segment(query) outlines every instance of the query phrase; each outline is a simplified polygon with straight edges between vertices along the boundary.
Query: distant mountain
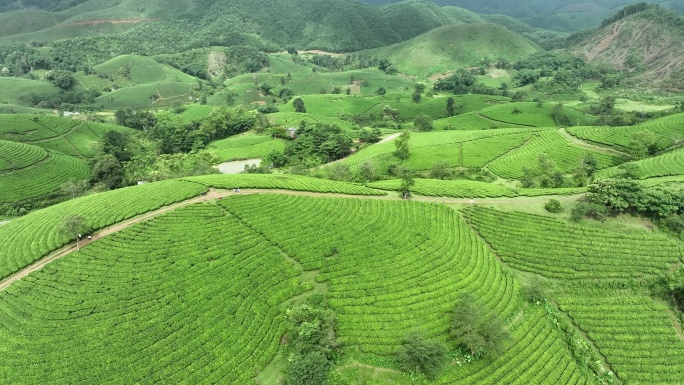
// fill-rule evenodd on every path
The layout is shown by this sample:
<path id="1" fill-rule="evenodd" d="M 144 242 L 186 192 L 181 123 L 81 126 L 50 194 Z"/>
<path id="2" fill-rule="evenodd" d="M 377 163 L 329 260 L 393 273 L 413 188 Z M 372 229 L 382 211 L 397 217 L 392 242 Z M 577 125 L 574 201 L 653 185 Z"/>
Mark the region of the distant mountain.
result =
<path id="1" fill-rule="evenodd" d="M 657 7 L 651 7 L 641 12 L 625 16 L 619 15 L 606 21 L 602 27 L 570 37 L 570 41 L 575 41 L 570 50 L 585 57 L 592 62 L 606 63 L 631 72 L 637 84 L 660 87 L 665 89 L 684 90 L 684 18 L 676 13 Z"/>
<path id="2" fill-rule="evenodd" d="M 117 46 L 133 46 L 134 52 L 116 52 L 124 53 L 154 54 L 212 45 L 252 44 L 267 49 L 279 49 L 289 46 L 305 49 L 318 49 L 332 51 L 352 51 L 397 43 L 444 25 L 483 22 L 481 18 L 472 12 L 453 7 L 440 7 L 429 1 L 411 0 L 379 8 L 349 0 L 266 0 L 258 2 L 250 0 L 181 0 L 172 2 L 159 0 L 90 0 L 77 3 L 52 1 L 44 10 L 31 7 L 0 14 L 0 43 L 43 41 L 79 37 L 117 35 L 132 29 L 130 33 L 107 45 L 107 49 L 117 51 Z M 5 8 L 32 4 L 3 0 Z M 78 43 L 88 45 L 98 45 L 89 41 Z"/>
<path id="3" fill-rule="evenodd" d="M 461 7 L 479 14 L 501 14 L 513 17 L 535 27 L 551 29 L 562 31 L 577 31 L 599 25 L 602 20 L 610 16 L 623 7 L 634 1 L 624 0 L 596 0 L 588 1 L 566 0 L 521 0 L 517 1 L 501 0 L 430 0 L 438 5 Z M 684 0 L 646 0 L 647 2 L 661 4 L 669 9 L 673 7 L 677 11 L 684 11 Z M 396 2 L 400 0 L 357 0 L 365 3 L 375 5 L 384 5 Z"/>
<path id="4" fill-rule="evenodd" d="M 496 59 L 503 58 L 513 61 L 522 59 L 541 50 L 538 45 L 500 26 L 492 24 L 468 24 L 466 25 L 449 25 L 434 29 L 426 33 L 409 40 L 389 46 L 362 52 L 383 59 L 388 59 L 401 73 L 425 77 L 479 64 L 483 58 Z"/>

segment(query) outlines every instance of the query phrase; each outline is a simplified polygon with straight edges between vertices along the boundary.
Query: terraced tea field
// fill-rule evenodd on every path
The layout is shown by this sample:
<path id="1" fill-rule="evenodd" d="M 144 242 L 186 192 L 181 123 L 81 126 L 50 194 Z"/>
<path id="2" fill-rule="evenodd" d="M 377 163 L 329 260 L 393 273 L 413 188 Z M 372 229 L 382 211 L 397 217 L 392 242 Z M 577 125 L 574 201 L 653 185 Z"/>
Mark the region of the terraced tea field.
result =
<path id="1" fill-rule="evenodd" d="M 449 131 L 418 133 L 412 133 L 409 143 L 411 156 L 406 160 L 406 165 L 418 170 L 426 170 L 431 168 L 440 161 L 447 161 L 451 167 L 476 167 L 504 155 L 509 151 L 519 146 L 538 132 L 555 130 L 550 128 L 517 128 L 513 129 L 462 131 Z M 396 148 L 394 143 L 390 141 L 366 148 L 345 159 L 344 162 L 354 168 L 366 161 L 373 161 L 382 169 L 393 163 L 401 163 L 394 155 Z"/>
<path id="2" fill-rule="evenodd" d="M 558 302 L 561 309 L 567 312 L 581 329 L 586 331 L 588 335 L 605 356 L 617 375 L 627 384 L 675 384 L 681 382 L 683 366 L 680 358 L 684 355 L 684 340 L 675 333 L 673 325 L 674 319 L 670 316 L 668 307 L 645 295 L 628 291 L 608 292 L 599 294 L 580 293 L 570 296 L 559 296 Z"/>
<path id="3" fill-rule="evenodd" d="M 124 133 L 133 133 L 132 129 L 116 125 L 82 121 L 74 119 L 45 115 L 11 115 L 1 114 L 0 119 L 0 140 L 14 141 L 31 144 L 72 156 L 82 158 L 93 158 L 106 132 L 112 130 Z"/>
<path id="4" fill-rule="evenodd" d="M 554 161 L 558 169 L 562 172 L 568 173 L 575 169 L 583 157 L 588 153 L 594 154 L 599 170 L 620 164 L 624 161 L 619 157 L 578 147 L 567 140 L 557 130 L 546 130 L 536 135 L 522 146 L 498 158 L 489 164 L 488 168 L 494 173 L 504 178 L 515 179 L 523 177 L 523 167 L 535 167 L 540 154 L 545 153 Z"/>
<path id="5" fill-rule="evenodd" d="M 555 104 L 547 103 L 541 107 L 537 107 L 536 103 L 522 102 L 520 103 L 512 103 L 502 104 L 483 109 L 478 112 L 479 115 L 491 120 L 497 122 L 526 126 L 543 127 L 554 127 L 558 125 L 553 119 L 552 112 Z M 587 119 L 584 115 L 569 108 L 564 108 L 564 112 L 569 118 L 572 125 L 583 124 Z"/>
<path id="6" fill-rule="evenodd" d="M 61 185 L 71 179 L 78 180 L 88 179 L 90 175 L 90 167 L 86 161 L 55 152 L 45 150 L 39 147 L 4 141 L 0 141 L 0 168 L 0 203 L 5 203 L 32 199 L 48 195 L 56 192 L 60 189 Z"/>
<path id="7" fill-rule="evenodd" d="M 279 305 L 300 291 L 297 280 L 300 270 L 281 254 L 280 250 L 234 217 L 225 213 L 215 205 L 204 204 L 185 208 L 129 229 L 84 248 L 70 257 L 60 260 L 0 293 L 2 351 L 15 350 L 15 355 L 5 356 L 0 365 L 4 380 L 12 382 L 72 383 L 96 381 L 100 383 L 154 381 L 152 382 L 247 384 L 254 375 L 254 369 L 266 365 L 277 351 L 284 328 L 284 320 L 280 315 Z M 60 331 L 46 334 L 45 330 Z"/>
<path id="8" fill-rule="evenodd" d="M 84 197 L 29 214 L 0 227 L 0 276 L 7 277 L 70 241 L 58 231 L 67 215 L 82 214 L 91 228 L 99 229 L 177 202 L 174 206 L 146 215 L 152 219 L 131 221 L 0 290 L 0 351 L 13 352 L 0 362 L 1 377 L 7 382 L 76 383 L 96 380 L 100 383 L 175 382 L 244 384 L 252 382 L 257 373 L 273 370 L 272 361 L 281 350 L 285 328 L 284 311 L 299 299 L 314 293 L 324 293 L 337 316 L 337 338 L 349 360 L 394 374 L 393 354 L 406 333 L 420 329 L 428 338 L 447 344 L 451 358 L 435 384 L 593 384 L 597 381 L 581 355 L 590 353 L 605 358 L 604 370 L 612 370 L 624 384 L 677 383 L 684 370 L 679 359 L 683 349 L 666 306 L 636 291 L 641 284 L 682 261 L 681 245 L 667 237 L 642 230 L 613 230 L 590 224 L 571 224 L 548 217 L 476 207 L 462 209 L 462 213 L 440 204 L 404 201 L 396 197 L 339 199 L 339 194 L 372 195 L 383 193 L 358 185 L 296 176 L 274 175 L 214 175 L 148 184 Z M 466 363 L 449 336 L 450 313 L 462 293 L 474 293 L 482 302 L 486 318 L 499 316 L 513 336 L 504 343 L 502 354 Z M 543 276 L 555 283 L 550 295 L 560 306 L 528 304 L 521 294 L 522 279 L 518 272 Z M 431 181 L 440 192 L 453 183 L 453 195 L 493 194 L 496 187 L 504 200 L 519 193 L 501 186 L 470 181 Z M 206 197 L 198 196 L 209 188 L 259 188 L 245 193 L 212 192 Z M 557 327 L 558 310 L 571 318 L 570 330 Z M 566 335 L 573 335 L 573 346 L 584 346 L 581 353 L 566 345 Z M 611 292 L 618 285 L 635 285 L 636 290 Z M 410 384 L 410 378 L 402 376 L 397 383 Z"/>
<path id="9" fill-rule="evenodd" d="M 680 245 L 675 241 L 663 235 L 648 234 L 641 230 L 610 230 L 597 226 L 592 227 L 565 223 L 550 217 L 514 212 L 502 212 L 486 208 L 467 208 L 465 212 L 468 221 L 481 236 L 488 242 L 503 261 L 516 269 L 541 275 L 550 278 L 563 279 L 571 282 L 579 280 L 593 280 L 640 279 L 656 276 L 678 264 L 683 256 Z"/>
<path id="10" fill-rule="evenodd" d="M 684 149 L 679 149 L 657 156 L 627 163 L 625 166 L 633 166 L 637 175 L 641 179 L 660 177 L 684 175 Z M 597 177 L 607 178 L 614 177 L 619 177 L 624 171 L 617 167 L 606 169 L 598 172 Z"/>
<path id="11" fill-rule="evenodd" d="M 185 180 L 198 183 L 215 188 L 232 190 L 237 188 L 246 189 L 280 189 L 296 191 L 304 191 L 320 193 L 332 193 L 352 195 L 360 195 L 373 196 L 384 195 L 384 193 L 373 189 L 358 185 L 335 181 L 302 176 L 281 174 L 279 175 L 257 174 L 249 174 L 245 175 L 211 175 L 185 178 Z"/>
<path id="12" fill-rule="evenodd" d="M 665 149 L 684 140 L 684 113 L 680 113 L 653 120 L 633 127 L 577 127 L 569 128 L 567 131 L 579 138 L 602 144 L 621 147 L 623 149 L 627 149 L 632 139 L 633 134 L 640 131 L 647 130 L 653 132 L 656 136 L 656 143 L 659 150 Z"/>
<path id="13" fill-rule="evenodd" d="M 75 239 L 75 235 L 67 236 L 61 234 L 60 229 L 66 217 L 73 215 L 78 215 L 84 217 L 86 227 L 93 230 L 100 229 L 138 215 L 151 211 L 160 207 L 196 196 L 208 189 L 205 185 L 180 181 L 165 181 L 141 186 L 136 186 L 88 196 L 43 209 L 14 220 L 0 228 L 0 279 L 4 278 Z"/>
<path id="14" fill-rule="evenodd" d="M 415 184 L 412 188 L 412 193 L 427 196 L 443 197 L 466 198 L 512 197 L 518 196 L 513 190 L 505 186 L 489 183 L 465 180 L 445 180 L 423 179 L 416 179 Z M 401 181 L 397 179 L 372 182 L 369 187 L 385 190 L 396 191 L 400 190 Z"/>

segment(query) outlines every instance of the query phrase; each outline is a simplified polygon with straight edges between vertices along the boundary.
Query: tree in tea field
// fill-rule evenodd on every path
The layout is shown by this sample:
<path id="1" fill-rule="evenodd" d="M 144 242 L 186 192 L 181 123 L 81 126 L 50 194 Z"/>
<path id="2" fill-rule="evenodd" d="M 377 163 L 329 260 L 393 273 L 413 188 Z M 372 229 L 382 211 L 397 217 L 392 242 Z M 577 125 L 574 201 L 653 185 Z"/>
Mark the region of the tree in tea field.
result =
<path id="1" fill-rule="evenodd" d="M 415 117 L 414 122 L 414 126 L 417 130 L 422 132 L 431 131 L 434 129 L 433 121 L 431 117 L 423 113 L 420 113 Z"/>
<path id="2" fill-rule="evenodd" d="M 72 179 L 62 184 L 61 189 L 62 193 L 69 196 L 73 199 L 79 196 L 83 195 L 88 188 L 88 181 L 76 180 Z"/>
<path id="3" fill-rule="evenodd" d="M 398 166 L 395 171 L 396 175 L 401 179 L 401 183 L 400 188 L 401 195 L 404 199 L 408 199 L 410 195 L 411 189 L 415 183 L 414 175 L 414 171 L 408 167 L 402 166 Z"/>
<path id="4" fill-rule="evenodd" d="M 60 231 L 64 236 L 70 237 L 75 237 L 77 242 L 77 247 L 80 251 L 80 246 L 79 242 L 80 240 L 80 236 L 84 233 L 86 229 L 85 220 L 82 216 L 75 215 L 71 215 L 65 219 Z"/>
<path id="5" fill-rule="evenodd" d="M 455 101 L 453 97 L 449 97 L 447 100 L 446 113 L 446 117 L 451 117 L 455 115 L 455 107 L 454 105 Z"/>
<path id="6" fill-rule="evenodd" d="M 503 352 L 506 341 L 510 339 L 510 334 L 503 322 L 499 317 L 495 315 L 485 318 L 486 311 L 481 303 L 471 294 L 466 294 L 462 296 L 452 312 L 452 318 L 451 333 L 454 338 L 474 356 L 488 355 L 493 356 L 501 354 Z"/>
<path id="7" fill-rule="evenodd" d="M 293 105 L 294 107 L 296 112 L 301 113 L 306 113 L 306 109 L 303 100 L 300 98 L 296 98 L 295 100 L 294 98 Z"/>
<path id="8" fill-rule="evenodd" d="M 656 136 L 652 131 L 648 130 L 642 130 L 633 133 L 630 142 L 628 146 L 630 151 L 631 155 L 638 159 L 642 159 L 654 154 L 657 150 L 656 145 Z"/>
<path id="9" fill-rule="evenodd" d="M 413 332 L 404 337 L 403 341 L 397 351 L 397 359 L 400 365 L 408 371 L 421 372 L 432 380 L 436 379 L 445 364 L 447 360 L 447 349 L 443 344 L 427 340 L 421 333 Z"/>
<path id="10" fill-rule="evenodd" d="M 409 151 L 409 145 L 410 133 L 408 130 L 404 130 L 400 135 L 395 141 L 395 145 L 396 149 L 395 154 L 398 157 L 403 160 L 407 159 L 410 154 Z"/>

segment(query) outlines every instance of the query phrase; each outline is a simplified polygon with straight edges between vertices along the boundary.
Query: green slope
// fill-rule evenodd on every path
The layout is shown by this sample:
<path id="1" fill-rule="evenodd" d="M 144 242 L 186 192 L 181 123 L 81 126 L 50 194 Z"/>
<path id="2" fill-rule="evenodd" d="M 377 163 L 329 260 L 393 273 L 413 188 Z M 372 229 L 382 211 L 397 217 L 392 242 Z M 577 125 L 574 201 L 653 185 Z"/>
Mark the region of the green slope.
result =
<path id="1" fill-rule="evenodd" d="M 31 100 L 34 94 L 37 100 L 44 100 L 58 95 L 60 91 L 56 86 L 46 81 L 32 80 L 20 78 L 1 77 L 0 80 L 0 103 L 5 104 L 12 104 L 24 106 L 32 106 Z"/>
<path id="2" fill-rule="evenodd" d="M 425 77 L 479 64 L 483 57 L 496 58 L 502 57 L 512 61 L 521 59 L 541 50 L 538 45 L 500 26 L 489 24 L 469 24 L 465 25 L 450 25 L 437 28 L 415 38 L 390 46 L 361 52 L 387 59 L 395 65 L 400 72 L 407 74 Z"/>

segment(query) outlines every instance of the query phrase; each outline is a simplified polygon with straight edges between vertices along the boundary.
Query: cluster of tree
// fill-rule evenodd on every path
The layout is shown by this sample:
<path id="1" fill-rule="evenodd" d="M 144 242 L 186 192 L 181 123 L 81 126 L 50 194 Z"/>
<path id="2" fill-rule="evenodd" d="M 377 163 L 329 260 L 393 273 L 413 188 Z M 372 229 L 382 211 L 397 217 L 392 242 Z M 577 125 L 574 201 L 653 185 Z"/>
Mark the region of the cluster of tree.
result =
<path id="1" fill-rule="evenodd" d="M 354 170 L 347 164 L 339 162 L 331 164 L 319 169 L 316 169 L 309 173 L 310 176 L 327 179 L 340 181 L 365 183 L 375 181 L 379 179 L 381 174 L 381 171 L 375 162 L 368 160 L 362 163 L 356 168 Z"/>
<path id="2" fill-rule="evenodd" d="M 610 89 L 619 85 L 624 77 L 623 73 L 610 65 L 602 64 L 588 63 L 582 58 L 574 55 L 552 52 L 543 52 L 533 55 L 528 58 L 515 63 L 514 67 L 519 72 L 512 78 L 512 83 L 518 86 L 533 85 L 535 90 L 549 94 L 576 93 L 580 92 L 580 85 L 585 80 L 600 80 L 600 89 Z M 540 78 L 552 78 L 541 82 Z"/>
<path id="3" fill-rule="evenodd" d="M 238 45 L 219 49 L 213 48 L 200 48 L 163 56 L 157 57 L 158 61 L 172 66 L 190 75 L 206 80 L 218 81 L 246 73 L 252 73 L 257 72 L 269 66 L 269 60 L 268 55 L 264 53 L 262 49 L 251 45 Z M 210 57 L 214 58 L 212 63 L 210 63 Z"/>
<path id="4" fill-rule="evenodd" d="M 610 17 L 603 20 L 600 27 L 603 28 L 627 17 L 644 11 L 653 8 L 659 8 L 660 6 L 656 4 L 651 4 L 644 2 L 632 4 L 625 7 L 614 15 Z"/>
<path id="5" fill-rule="evenodd" d="M 554 162 L 547 154 L 541 153 L 538 158 L 536 167 L 531 167 L 523 166 L 523 175 L 520 180 L 523 187 L 528 188 L 534 188 L 538 187 L 545 188 L 577 187 L 586 186 L 592 178 L 598 167 L 595 157 L 590 153 L 586 153 L 579 161 L 570 177 L 565 174 L 558 169 Z"/>
<path id="6" fill-rule="evenodd" d="M 452 315 L 451 335 L 473 356 L 496 356 L 502 353 L 505 345 L 511 337 L 502 319 L 495 314 L 488 317 L 486 307 L 473 295 L 469 293 L 461 296 L 460 300 L 453 310 Z"/>
<path id="7" fill-rule="evenodd" d="M 0 65 L 2 71 L 1 76 L 8 76 L 21 77 L 34 70 L 48 70 L 52 69 L 52 61 L 40 52 L 38 44 L 10 44 L 8 45 L 0 45 Z"/>
<path id="8" fill-rule="evenodd" d="M 447 361 L 448 357 L 448 350 L 444 344 L 434 341 L 429 340 L 425 335 L 419 332 L 413 332 L 406 335 L 403 339 L 400 346 L 397 350 L 397 361 L 402 368 L 407 371 L 417 373 L 423 373 L 428 379 L 433 380 L 437 378 Z"/>
<path id="9" fill-rule="evenodd" d="M 202 150 L 211 141 L 220 139 L 247 131 L 255 127 L 257 120 L 253 113 L 240 108 L 233 110 L 223 107 L 215 110 L 207 117 L 200 121 L 185 122 L 178 115 L 170 114 L 155 116 L 148 112 L 135 112 L 128 110 L 121 110 L 116 113 L 117 122 L 144 130 L 136 135 L 127 135 L 115 130 L 106 131 L 101 144 L 100 155 L 93 160 L 92 173 L 92 183 L 99 189 L 114 189 L 141 181 L 151 181 L 195 175 L 209 174 L 218 172 L 212 167 L 219 160 Z"/>
<path id="10" fill-rule="evenodd" d="M 146 132 L 151 127 L 156 126 L 157 120 L 155 114 L 148 111 L 134 111 L 129 108 L 128 109 L 115 111 L 115 122 L 119 125 L 137 129 Z"/>
<path id="11" fill-rule="evenodd" d="M 455 169 L 445 160 L 436 162 L 429 172 L 428 176 L 433 179 L 448 180 L 458 179 L 463 180 L 474 180 L 486 182 L 493 182 L 498 178 L 485 168 L 477 169 Z"/>
<path id="12" fill-rule="evenodd" d="M 158 141 L 150 141 L 149 137 L 141 133 L 137 135 L 127 135 L 116 131 L 112 130 L 105 133 L 100 150 L 100 154 L 92 162 L 91 182 L 96 190 L 110 190 L 134 184 L 140 181 L 154 181 L 199 175 L 219 173 L 213 166 L 219 162 L 218 158 L 208 152 L 195 150 L 190 152 L 164 153 L 160 151 L 163 144 Z M 63 193 L 72 195 L 79 191 L 80 185 L 63 185 Z"/>
<path id="13" fill-rule="evenodd" d="M 155 181 L 201 175 L 216 174 L 220 172 L 213 166 L 219 163 L 220 159 L 214 155 L 206 151 L 194 151 L 196 152 L 185 153 L 167 154 L 145 153 L 134 156 L 131 160 L 123 164 L 123 170 L 124 174 L 123 179 L 124 184 L 134 184 L 140 181 L 151 182 Z"/>
<path id="14" fill-rule="evenodd" d="M 661 283 L 661 287 L 664 288 L 664 292 L 662 292 L 664 299 L 671 301 L 680 314 L 684 312 L 684 268 L 679 268 L 679 269 L 665 276 Z M 684 224 L 682 224 L 682 228 L 684 228 Z"/>
<path id="15" fill-rule="evenodd" d="M 372 144 L 379 142 L 381 139 L 382 133 L 380 129 L 376 127 L 372 128 L 363 128 L 359 134 L 359 140 L 361 143 Z"/>
<path id="16" fill-rule="evenodd" d="M 352 53 L 342 56 L 334 56 L 327 54 L 316 54 L 309 56 L 298 56 L 295 53 L 293 57 L 293 62 L 299 63 L 306 61 L 319 67 L 322 67 L 331 71 L 344 71 L 377 67 L 380 61 L 377 57 L 373 57 L 369 55 Z"/>
<path id="17" fill-rule="evenodd" d="M 147 131 L 150 138 L 159 142 L 159 149 L 161 153 L 169 153 L 188 152 L 202 149 L 211 141 L 221 139 L 247 131 L 255 127 L 256 118 L 252 113 L 240 108 L 232 110 L 227 107 L 222 107 L 214 111 L 201 121 L 186 122 L 178 116 L 169 115 L 159 119 L 154 126 Z"/>
<path id="18" fill-rule="evenodd" d="M 389 75 L 394 75 L 398 73 L 398 70 L 389 60 L 385 59 L 381 59 L 378 63 L 377 68 L 382 71 Z"/>
<path id="19" fill-rule="evenodd" d="M 451 322 L 450 337 L 470 356 L 476 358 L 486 356 L 495 357 L 503 352 L 505 346 L 511 338 L 510 334 L 503 321 L 496 315 L 488 315 L 485 306 L 473 295 L 468 293 L 461 296 L 451 315 Z M 396 353 L 396 357 L 399 364 L 404 370 L 415 373 L 421 373 L 431 380 L 436 380 L 448 360 L 448 349 L 443 343 L 430 340 L 422 332 L 411 332 L 404 337 Z"/>
<path id="20" fill-rule="evenodd" d="M 434 90 L 439 91 L 449 91 L 455 94 L 470 94 L 501 95 L 502 91 L 477 82 L 477 79 L 471 70 L 461 69 L 449 77 L 437 81 L 434 86 Z"/>
<path id="21" fill-rule="evenodd" d="M 659 111 L 650 111 L 646 112 L 636 111 L 622 111 L 615 108 L 616 98 L 613 96 L 606 96 L 601 98 L 598 102 L 592 105 L 590 110 L 592 114 L 597 116 L 595 123 L 596 125 L 617 126 L 631 126 L 636 125 L 645 121 L 654 119 L 678 113 L 684 112 L 684 104 L 677 104 L 670 109 Z"/>
<path id="22" fill-rule="evenodd" d="M 679 188 L 661 187 L 645 188 L 635 180 L 627 179 L 603 179 L 590 184 L 585 195 L 572 210 L 572 219 L 579 220 L 585 216 L 603 221 L 608 215 L 629 212 L 635 212 L 649 217 L 657 221 L 661 227 L 672 232 L 677 235 L 681 236 L 684 229 L 684 189 Z"/>
<path id="23" fill-rule="evenodd" d="M 103 106 L 97 104 L 96 98 L 100 96 L 101 92 L 94 90 L 84 90 L 75 89 L 67 91 L 62 91 L 50 97 L 45 98 L 33 93 L 29 95 L 28 101 L 34 106 L 38 108 L 49 109 L 54 109 L 62 111 L 66 111 L 91 112 L 99 109 Z"/>
<path id="24" fill-rule="evenodd" d="M 327 125 L 318 123 L 311 125 L 302 121 L 297 129 L 295 138 L 288 142 L 283 153 L 274 153 L 269 156 L 269 161 L 271 161 L 275 167 L 280 167 L 284 165 L 302 165 L 309 167 L 331 162 L 342 158 L 350 154 L 353 148 L 353 141 L 348 132 L 335 125 Z"/>
<path id="25" fill-rule="evenodd" d="M 304 303 L 287 310 L 285 316 L 288 322 L 288 327 L 285 337 L 289 342 L 287 348 L 289 355 L 286 373 L 286 384 L 291 385 L 325 385 L 329 384 L 328 374 L 339 357 L 340 351 L 340 345 L 336 339 L 336 315 L 330 308 L 324 295 L 316 294 L 306 299 Z"/>

